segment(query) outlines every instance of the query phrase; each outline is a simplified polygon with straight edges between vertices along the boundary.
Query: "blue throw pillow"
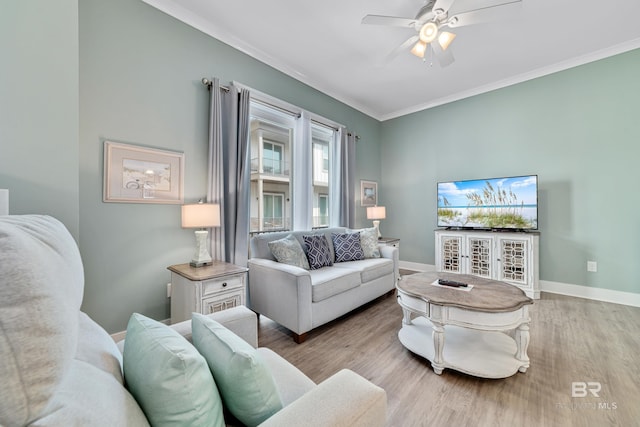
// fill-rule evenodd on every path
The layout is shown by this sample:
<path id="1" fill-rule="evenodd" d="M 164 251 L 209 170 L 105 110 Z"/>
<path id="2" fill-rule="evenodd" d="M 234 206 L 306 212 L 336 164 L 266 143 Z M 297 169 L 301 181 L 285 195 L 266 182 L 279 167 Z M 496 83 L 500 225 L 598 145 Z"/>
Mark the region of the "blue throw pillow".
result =
<path id="1" fill-rule="evenodd" d="M 335 254 L 335 262 L 345 262 L 365 259 L 360 239 L 360 233 L 343 233 L 345 234 L 332 233 L 332 237 Z"/>
<path id="2" fill-rule="evenodd" d="M 330 247 L 328 241 L 324 235 L 319 234 L 317 235 L 303 235 L 303 240 L 306 247 L 307 258 L 311 269 L 318 269 L 327 266 L 333 265 L 333 261 Z"/>

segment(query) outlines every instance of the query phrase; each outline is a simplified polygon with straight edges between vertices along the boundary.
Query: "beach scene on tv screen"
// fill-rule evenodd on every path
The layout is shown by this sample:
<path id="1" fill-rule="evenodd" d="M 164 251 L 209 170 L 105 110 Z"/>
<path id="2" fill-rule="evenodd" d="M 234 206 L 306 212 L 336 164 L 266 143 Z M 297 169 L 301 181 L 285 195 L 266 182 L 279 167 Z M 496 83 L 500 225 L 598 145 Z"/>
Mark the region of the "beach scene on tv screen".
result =
<path id="1" fill-rule="evenodd" d="M 514 177 L 444 182 L 438 183 L 438 227 L 488 228 L 537 229 L 537 176 L 532 176 Z"/>

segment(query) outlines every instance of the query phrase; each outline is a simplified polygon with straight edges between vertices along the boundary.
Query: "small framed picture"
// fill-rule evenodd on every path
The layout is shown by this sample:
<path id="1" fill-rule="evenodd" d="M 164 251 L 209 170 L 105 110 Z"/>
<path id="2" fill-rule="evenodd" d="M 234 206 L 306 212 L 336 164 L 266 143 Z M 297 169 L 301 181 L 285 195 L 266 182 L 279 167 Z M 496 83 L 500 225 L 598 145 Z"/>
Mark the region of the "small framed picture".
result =
<path id="1" fill-rule="evenodd" d="M 377 206 L 378 195 L 377 186 L 377 182 L 373 181 L 369 181 L 361 180 L 361 206 Z"/>
<path id="2" fill-rule="evenodd" d="M 182 153 L 113 142 L 105 140 L 104 147 L 104 185 L 103 202 L 176 204 L 183 204 L 184 199 L 183 190 L 184 164 L 184 154 Z"/>

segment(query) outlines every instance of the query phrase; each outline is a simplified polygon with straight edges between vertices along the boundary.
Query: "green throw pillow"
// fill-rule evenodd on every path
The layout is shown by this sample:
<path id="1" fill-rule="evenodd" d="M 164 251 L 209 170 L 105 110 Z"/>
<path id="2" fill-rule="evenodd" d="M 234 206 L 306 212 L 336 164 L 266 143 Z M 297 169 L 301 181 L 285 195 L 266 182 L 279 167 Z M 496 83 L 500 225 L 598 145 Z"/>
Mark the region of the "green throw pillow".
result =
<path id="1" fill-rule="evenodd" d="M 268 242 L 268 245 L 272 253 L 278 262 L 292 265 L 309 270 L 310 268 L 307 258 L 298 240 L 291 234 L 281 239 Z"/>
<path id="2" fill-rule="evenodd" d="M 163 324 L 135 312 L 129 320 L 123 353 L 123 366 L 126 385 L 141 407 L 152 426 L 182 426 L 225 427 L 222 402 L 215 383 L 206 361 L 190 343 L 176 331 Z"/>
<path id="3" fill-rule="evenodd" d="M 206 359 L 217 384 L 227 409 L 240 421 L 248 427 L 256 426 L 280 410 L 283 406 L 273 378 L 268 367 L 251 345 L 217 322 L 208 317 L 197 313 L 192 313 L 192 341 L 198 350 Z"/>

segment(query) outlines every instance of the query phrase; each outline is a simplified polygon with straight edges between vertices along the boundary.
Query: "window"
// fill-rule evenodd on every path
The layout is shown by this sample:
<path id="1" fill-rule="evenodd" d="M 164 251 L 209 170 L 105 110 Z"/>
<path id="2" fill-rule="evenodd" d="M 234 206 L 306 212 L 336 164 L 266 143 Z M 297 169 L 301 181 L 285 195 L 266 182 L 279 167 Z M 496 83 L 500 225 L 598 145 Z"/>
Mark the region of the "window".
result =
<path id="1" fill-rule="evenodd" d="M 331 168 L 331 154 L 338 140 L 339 132 L 331 123 L 305 112 L 296 113 L 299 109 L 252 91 L 250 107 L 251 204 L 251 219 L 250 232 L 257 232 L 289 230 L 302 230 L 329 226 L 332 193 L 330 180 Z"/>
<path id="2" fill-rule="evenodd" d="M 263 193 L 264 216 L 262 230 L 281 230 L 289 228 L 285 225 L 284 213 L 284 194 Z"/>
<path id="3" fill-rule="evenodd" d="M 329 199 L 328 195 L 324 194 L 319 194 L 317 201 L 318 201 L 317 208 L 317 216 L 314 216 L 314 227 L 329 227 Z"/>
<path id="4" fill-rule="evenodd" d="M 266 172 L 276 174 L 282 174 L 284 169 L 283 165 L 283 161 L 284 145 L 273 142 L 265 141 L 263 143 L 263 157 L 262 161 L 263 167 L 263 171 Z"/>

